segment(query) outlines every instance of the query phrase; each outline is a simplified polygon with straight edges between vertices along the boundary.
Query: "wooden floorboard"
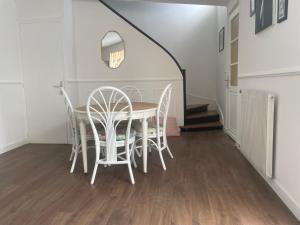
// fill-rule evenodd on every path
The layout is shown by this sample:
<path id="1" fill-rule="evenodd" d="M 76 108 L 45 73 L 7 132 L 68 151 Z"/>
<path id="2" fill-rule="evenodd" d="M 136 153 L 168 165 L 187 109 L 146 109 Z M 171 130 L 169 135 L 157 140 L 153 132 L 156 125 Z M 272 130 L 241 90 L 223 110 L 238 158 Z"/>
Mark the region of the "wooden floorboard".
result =
<path id="1" fill-rule="evenodd" d="M 172 161 L 165 153 L 165 159 L 167 171 L 162 170 L 158 155 L 153 151 L 149 157 L 148 175 L 142 174 L 142 160 L 138 160 L 138 169 L 134 170 L 136 184 L 131 186 L 126 166 L 120 166 L 108 168 L 99 168 L 94 186 L 89 184 L 91 174 L 82 175 L 81 157 L 74 174 L 69 174 L 70 164 L 68 160 L 70 145 L 28 145 L 0 156 L 0 225 L 21 225 L 25 224 L 44 225 L 50 224 L 55 225 L 153 225 L 295 225 L 299 223 L 283 203 L 235 148 L 233 142 L 220 131 L 211 131 L 196 133 L 183 133 L 181 137 L 169 138 L 169 144 L 176 158 Z M 93 149 L 89 154 L 89 169 L 91 170 L 94 157 Z"/>

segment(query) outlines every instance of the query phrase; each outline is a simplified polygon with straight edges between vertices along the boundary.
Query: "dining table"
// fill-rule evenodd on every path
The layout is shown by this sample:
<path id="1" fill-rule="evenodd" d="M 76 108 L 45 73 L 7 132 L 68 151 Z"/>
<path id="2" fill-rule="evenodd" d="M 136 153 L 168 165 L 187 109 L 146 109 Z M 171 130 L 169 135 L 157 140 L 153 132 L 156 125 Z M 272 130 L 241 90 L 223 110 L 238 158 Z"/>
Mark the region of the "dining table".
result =
<path id="1" fill-rule="evenodd" d="M 157 112 L 158 104 L 146 102 L 132 102 L 132 120 L 140 120 L 142 124 L 142 131 L 143 135 L 142 140 L 142 145 L 143 169 L 144 173 L 147 173 L 147 167 L 148 145 L 148 122 L 149 118 L 156 116 Z M 87 110 L 87 106 L 83 105 L 75 109 L 75 114 L 77 119 L 79 123 L 80 135 L 81 139 L 82 157 L 83 161 L 84 173 L 88 173 L 88 168 L 87 145 L 87 127 L 90 123 L 88 117 Z M 122 118 L 119 119 L 122 120 Z"/>

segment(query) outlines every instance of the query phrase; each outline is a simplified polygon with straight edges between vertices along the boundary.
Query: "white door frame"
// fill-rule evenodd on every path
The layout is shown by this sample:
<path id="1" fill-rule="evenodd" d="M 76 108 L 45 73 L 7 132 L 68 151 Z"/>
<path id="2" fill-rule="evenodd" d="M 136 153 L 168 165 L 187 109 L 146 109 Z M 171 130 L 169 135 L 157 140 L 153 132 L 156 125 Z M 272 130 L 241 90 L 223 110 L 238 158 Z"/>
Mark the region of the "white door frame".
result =
<path id="1" fill-rule="evenodd" d="M 231 61 L 231 21 L 239 12 L 238 7 L 235 8 L 235 9 L 231 11 L 229 16 L 228 19 L 228 28 L 227 43 L 226 43 L 228 47 L 227 60 L 227 70 L 226 83 L 227 81 L 226 88 L 226 110 L 225 127 L 225 131 L 233 140 L 237 142 L 237 137 L 238 137 L 237 133 L 238 121 L 238 111 L 237 109 L 236 116 L 236 123 L 237 125 L 236 130 L 232 130 L 230 127 L 231 110 L 230 109 L 231 102 L 230 101 L 230 94 L 234 92 L 234 93 L 237 97 L 236 108 L 238 109 L 238 90 L 239 90 L 238 86 L 234 87 L 230 87 L 230 79 L 231 67 L 230 69 Z"/>
<path id="2" fill-rule="evenodd" d="M 25 100 L 26 104 L 27 120 L 28 125 L 27 134 L 28 141 L 32 143 L 52 143 L 57 144 L 61 143 L 65 144 L 68 140 L 67 118 L 63 101 L 59 95 L 59 91 L 54 89 L 52 85 L 56 85 L 61 81 L 65 81 L 65 76 L 63 44 L 63 36 L 59 35 L 56 35 L 61 29 L 62 24 L 60 20 L 52 20 L 44 22 L 41 18 L 41 23 L 40 21 L 32 23 L 20 23 L 20 33 L 22 57 L 23 59 L 27 59 L 23 64 Z M 50 32 L 53 29 L 54 40 L 50 43 L 52 47 L 39 48 L 35 46 L 41 46 L 45 43 L 49 44 L 50 36 L 44 33 L 33 43 L 31 36 L 33 31 L 37 33 L 41 30 L 45 32 L 46 27 Z M 42 66 L 37 66 L 32 62 L 34 59 L 39 57 L 38 54 L 47 54 L 55 67 L 53 70 L 45 61 L 45 59 L 41 59 L 41 62 L 48 66 L 42 68 L 44 70 L 40 75 L 38 72 Z M 38 48 L 37 53 L 31 49 Z"/>

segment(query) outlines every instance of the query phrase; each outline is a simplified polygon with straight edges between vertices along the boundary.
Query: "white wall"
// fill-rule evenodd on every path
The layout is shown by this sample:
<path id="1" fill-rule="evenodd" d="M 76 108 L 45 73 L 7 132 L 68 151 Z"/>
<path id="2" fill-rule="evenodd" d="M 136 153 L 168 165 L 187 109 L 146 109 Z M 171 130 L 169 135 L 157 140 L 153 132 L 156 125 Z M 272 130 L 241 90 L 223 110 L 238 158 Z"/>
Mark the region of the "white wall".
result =
<path id="1" fill-rule="evenodd" d="M 217 68 L 216 70 L 218 48 L 217 44 L 217 7 L 213 6 L 190 5 L 180 4 L 155 3 L 151 2 L 126 2 L 114 1 L 108 0 L 107 3 L 134 24 L 161 44 L 176 58 L 183 69 L 186 69 L 187 83 L 188 104 L 201 103 L 211 103 L 214 109 L 216 97 L 216 80 Z"/>
<path id="2" fill-rule="evenodd" d="M 291 1 L 289 5 L 289 11 L 288 20 L 280 24 L 275 23 L 275 24 L 259 34 L 255 35 L 255 17 L 250 18 L 246 12 L 246 3 L 240 3 L 241 22 L 240 31 L 240 47 L 239 51 L 240 57 L 240 76 L 246 76 L 256 72 L 265 73 L 272 73 L 275 71 L 287 71 L 299 69 L 300 63 L 300 36 L 299 21 L 300 17 L 299 15 L 300 1 Z M 256 46 L 252 48 L 243 48 L 246 46 Z"/>
<path id="3" fill-rule="evenodd" d="M 240 66 L 239 77 L 239 85 L 241 89 L 259 89 L 273 92 L 277 95 L 275 130 L 275 175 L 273 180 L 267 180 L 273 188 L 300 220 L 300 160 L 300 150 L 299 127 L 300 121 L 299 117 L 300 113 L 300 105 L 299 101 L 300 91 L 299 87 L 300 79 L 300 29 L 299 25 L 300 17 L 299 11 L 300 7 L 300 1 L 289 1 L 289 11 L 288 20 L 279 24 L 276 23 L 271 27 L 260 33 L 255 36 L 255 17 L 249 18 L 249 1 L 240 1 L 240 29 L 239 62 Z"/>
<path id="4" fill-rule="evenodd" d="M 19 26 L 17 20 L 15 1 L 7 0 L 2 0 L 0 3 L 0 57 L 0 128 L 0 154 L 11 149 L 26 143 L 26 125 L 25 104 L 23 84 L 21 53 L 20 49 Z"/>
<path id="5" fill-rule="evenodd" d="M 163 89 L 167 83 L 172 82 L 174 85 L 173 99 L 171 105 L 171 115 L 176 116 L 179 124 L 183 124 L 183 99 L 182 76 L 177 66 L 169 56 L 159 47 L 133 28 L 98 1 L 96 0 L 88 1 L 73 1 L 75 38 L 77 74 L 77 80 L 69 80 L 70 85 L 78 85 L 79 89 L 79 101 L 81 105 L 86 102 L 88 95 L 92 89 L 105 84 L 120 86 L 130 83 L 142 89 L 145 100 L 156 102 Z M 119 32 L 125 42 L 125 60 L 118 69 L 109 69 L 101 59 L 101 40 L 107 32 L 114 30 Z"/>

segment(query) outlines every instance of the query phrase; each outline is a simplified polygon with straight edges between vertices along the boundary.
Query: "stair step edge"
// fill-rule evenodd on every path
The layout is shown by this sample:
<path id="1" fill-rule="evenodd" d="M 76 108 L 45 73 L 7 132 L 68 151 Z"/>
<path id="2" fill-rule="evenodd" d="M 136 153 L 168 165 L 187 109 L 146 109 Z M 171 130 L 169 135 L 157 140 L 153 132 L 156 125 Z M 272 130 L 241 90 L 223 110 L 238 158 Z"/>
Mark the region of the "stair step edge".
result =
<path id="1" fill-rule="evenodd" d="M 207 107 L 210 105 L 208 104 L 194 104 L 192 105 L 187 105 L 187 109 L 186 107 L 187 110 L 203 107 Z"/>
<path id="2" fill-rule="evenodd" d="M 222 127 L 223 125 L 219 122 L 210 122 L 208 123 L 202 123 L 190 125 L 180 126 L 181 129 L 193 129 L 202 128 L 217 127 Z"/>
<path id="3" fill-rule="evenodd" d="M 202 118 L 211 117 L 215 117 L 219 116 L 218 117 L 220 116 L 218 112 L 216 111 L 210 111 L 206 112 L 192 114 L 187 116 L 186 119 L 195 119 Z"/>

